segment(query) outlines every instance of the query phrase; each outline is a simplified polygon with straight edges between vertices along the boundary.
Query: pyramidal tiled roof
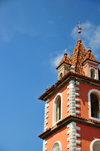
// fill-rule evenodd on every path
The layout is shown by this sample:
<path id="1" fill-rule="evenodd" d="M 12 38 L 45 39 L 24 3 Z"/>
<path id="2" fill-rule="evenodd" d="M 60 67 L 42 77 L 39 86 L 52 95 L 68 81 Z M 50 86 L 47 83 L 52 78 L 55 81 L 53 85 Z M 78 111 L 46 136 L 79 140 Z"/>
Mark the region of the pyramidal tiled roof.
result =
<path id="1" fill-rule="evenodd" d="M 83 62 L 87 61 L 85 60 L 90 60 L 96 62 L 98 62 L 92 53 L 90 49 L 89 49 L 85 58 Z"/>
<path id="2" fill-rule="evenodd" d="M 77 43 L 72 53 L 70 59 L 69 57 L 69 62 L 73 65 L 74 69 L 74 71 L 80 74 L 85 75 L 85 73 L 83 67 L 83 62 L 85 62 L 87 60 L 93 61 L 99 63 L 96 59 L 92 53 L 90 49 L 87 51 L 89 52 L 87 52 L 82 43 L 80 39 L 79 40 L 78 38 Z"/>
<path id="3" fill-rule="evenodd" d="M 57 70 L 63 63 L 71 65 L 71 63 L 68 57 L 67 53 L 65 53 L 60 63 L 56 68 Z"/>
<path id="4" fill-rule="evenodd" d="M 80 38 L 77 42 L 77 43 L 71 55 L 70 60 L 70 61 L 74 68 L 75 72 L 76 72 L 80 74 L 85 75 L 83 68 L 82 62 L 83 63 L 85 56 L 86 58 L 87 52 L 82 43 L 81 42 Z"/>
<path id="5" fill-rule="evenodd" d="M 90 49 L 87 51 L 86 50 L 82 43 L 80 39 L 79 40 L 78 38 L 77 43 L 70 57 L 71 58 L 68 58 L 67 53 L 65 53 L 60 63 L 57 67 L 56 69 L 57 69 L 64 63 L 71 65 L 73 65 L 74 70 L 77 74 L 78 73 L 82 75 L 86 75 L 85 74 L 83 67 L 83 63 L 87 60 L 94 61 L 92 62 L 100 63 L 100 62 L 98 62 L 92 53 Z"/>

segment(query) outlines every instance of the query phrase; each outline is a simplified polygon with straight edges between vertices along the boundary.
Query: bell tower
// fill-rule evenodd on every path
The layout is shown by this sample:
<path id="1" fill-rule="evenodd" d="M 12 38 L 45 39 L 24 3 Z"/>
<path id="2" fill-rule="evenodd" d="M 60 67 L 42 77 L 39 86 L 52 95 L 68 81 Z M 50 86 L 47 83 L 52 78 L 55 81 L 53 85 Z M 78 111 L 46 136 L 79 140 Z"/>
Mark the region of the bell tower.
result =
<path id="1" fill-rule="evenodd" d="M 100 83 L 99 78 L 98 65 L 100 62 L 98 62 L 92 53 L 92 51 L 90 45 L 89 48 L 88 52 L 84 47 L 80 38 L 80 34 L 82 29 L 80 26 L 80 22 L 79 21 L 78 30 L 79 38 L 75 47 L 70 57 L 71 58 L 68 58 L 66 50 L 65 51 L 64 55 L 60 63 L 57 67 L 58 73 L 58 81 L 44 92 L 38 99 L 43 100 L 45 103 L 44 127 L 44 131 L 38 136 L 42 139 L 43 139 L 43 151 L 100 151 Z"/>

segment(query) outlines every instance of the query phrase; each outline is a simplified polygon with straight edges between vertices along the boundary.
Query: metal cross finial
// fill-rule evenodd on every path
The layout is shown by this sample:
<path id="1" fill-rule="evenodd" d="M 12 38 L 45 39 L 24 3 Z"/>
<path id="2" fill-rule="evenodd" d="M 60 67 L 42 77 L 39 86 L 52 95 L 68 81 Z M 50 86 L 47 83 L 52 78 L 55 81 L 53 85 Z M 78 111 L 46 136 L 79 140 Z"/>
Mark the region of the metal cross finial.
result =
<path id="1" fill-rule="evenodd" d="M 89 46 L 91 45 L 88 46 L 89 50 L 93 49 Z"/>
<path id="2" fill-rule="evenodd" d="M 79 24 L 79 28 L 81 23 L 80 22 L 80 21 L 78 22 L 77 23 Z"/>
<path id="3" fill-rule="evenodd" d="M 65 49 L 65 54 L 67 51 L 67 49 Z"/>

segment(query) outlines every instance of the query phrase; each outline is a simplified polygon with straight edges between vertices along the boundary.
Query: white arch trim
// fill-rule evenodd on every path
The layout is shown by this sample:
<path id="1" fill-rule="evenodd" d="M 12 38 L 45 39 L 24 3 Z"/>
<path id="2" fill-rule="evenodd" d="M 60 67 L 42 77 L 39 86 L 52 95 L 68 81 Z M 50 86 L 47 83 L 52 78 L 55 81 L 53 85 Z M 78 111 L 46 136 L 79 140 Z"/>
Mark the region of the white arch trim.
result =
<path id="1" fill-rule="evenodd" d="M 95 68 L 93 67 L 92 67 L 90 68 L 89 69 L 89 77 L 91 77 L 91 69 L 93 69 L 95 72 L 95 78 L 93 79 L 98 79 L 98 74 Z"/>
<path id="2" fill-rule="evenodd" d="M 89 118 L 95 120 L 100 121 L 100 119 L 92 117 L 91 114 L 91 97 L 90 96 L 92 92 L 98 93 L 100 99 L 100 91 L 96 89 L 93 89 L 89 91 L 88 94 L 88 100 L 89 112 Z M 100 101 L 100 100 L 99 99 L 99 101 Z"/>
<path id="3" fill-rule="evenodd" d="M 55 96 L 53 103 L 53 119 L 52 117 L 53 121 L 52 120 L 53 125 L 52 123 L 53 126 L 57 124 L 62 118 L 62 95 L 63 94 L 59 93 Z M 55 111 L 54 112 L 55 107 L 55 103 L 57 96 L 60 96 L 61 98 L 61 119 L 60 120 L 56 122 L 54 121 Z"/>
<path id="4" fill-rule="evenodd" d="M 90 145 L 90 151 L 93 151 L 93 147 L 96 142 L 99 142 L 100 144 L 100 139 L 96 139 L 92 141 Z"/>
<path id="5" fill-rule="evenodd" d="M 60 151 L 62 151 L 62 146 L 60 141 L 57 141 L 53 144 L 52 149 L 51 151 L 53 151 L 53 147 L 57 142 L 60 148 Z"/>

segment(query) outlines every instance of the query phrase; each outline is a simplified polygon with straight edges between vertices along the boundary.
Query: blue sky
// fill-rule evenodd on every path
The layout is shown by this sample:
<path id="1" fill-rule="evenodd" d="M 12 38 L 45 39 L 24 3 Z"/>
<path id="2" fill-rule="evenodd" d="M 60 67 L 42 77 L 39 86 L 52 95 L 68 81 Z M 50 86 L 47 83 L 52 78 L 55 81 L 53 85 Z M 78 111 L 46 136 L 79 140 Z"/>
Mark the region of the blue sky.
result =
<path id="1" fill-rule="evenodd" d="M 64 53 L 64 49 L 68 49 L 68 53 L 69 57 L 73 50 L 78 38 L 77 29 L 77 22 L 80 21 L 83 29 L 81 34 L 81 38 L 86 50 L 88 45 L 92 46 L 92 51 L 99 62 L 100 55 L 100 0 L 37 0 L 0 0 L 0 151 L 32 151 L 36 150 L 38 151 L 42 150 L 42 140 L 37 137 L 37 135 L 43 132 L 44 110 L 44 102 L 37 99 L 46 89 L 47 85 L 52 86 L 57 80 L 57 72 L 55 68 L 59 63 Z"/>

